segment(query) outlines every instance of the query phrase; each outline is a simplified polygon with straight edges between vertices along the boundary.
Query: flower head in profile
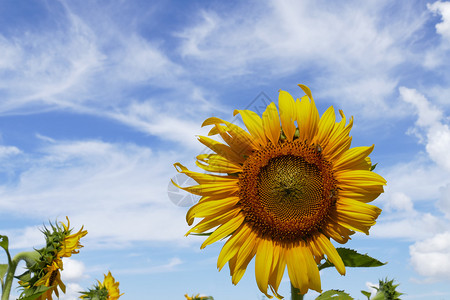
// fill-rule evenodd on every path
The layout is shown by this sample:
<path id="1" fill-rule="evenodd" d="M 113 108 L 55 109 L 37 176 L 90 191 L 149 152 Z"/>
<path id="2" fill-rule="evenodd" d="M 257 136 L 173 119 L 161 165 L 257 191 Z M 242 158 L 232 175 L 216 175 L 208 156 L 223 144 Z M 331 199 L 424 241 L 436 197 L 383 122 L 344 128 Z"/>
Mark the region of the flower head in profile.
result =
<path id="1" fill-rule="evenodd" d="M 36 299 L 41 300 L 52 300 L 52 293 L 59 297 L 58 286 L 65 294 L 65 285 L 62 281 L 60 272 L 63 268 L 62 258 L 70 256 L 79 252 L 79 249 L 83 247 L 80 243 L 80 239 L 86 235 L 87 231 L 82 228 L 76 233 L 72 234 L 72 229 L 70 229 L 70 222 L 67 217 L 68 224 L 66 225 L 62 222 L 60 227 L 58 224 L 54 225 L 50 223 L 51 229 L 44 228 L 43 232 L 46 239 L 46 246 L 40 250 L 36 250 L 37 254 L 36 262 L 29 264 L 28 270 L 21 276 L 19 283 L 23 289 L 21 298 L 40 293 L 42 294 Z"/>
<path id="2" fill-rule="evenodd" d="M 186 300 L 214 300 L 214 298 L 210 296 L 200 296 L 200 294 L 189 296 L 186 294 L 185 295 Z"/>
<path id="3" fill-rule="evenodd" d="M 114 278 L 109 271 L 108 274 L 104 276 L 104 281 L 102 282 L 98 281 L 98 284 L 93 287 L 86 292 L 81 292 L 82 296 L 80 296 L 81 299 L 94 300 L 117 300 L 124 294 L 120 294 L 119 286 L 119 282 L 116 282 Z"/>
<path id="4" fill-rule="evenodd" d="M 299 84 L 306 95 L 295 101 L 288 92 L 279 91 L 278 110 L 274 103 L 269 104 L 261 117 L 251 110 L 235 110 L 235 115 L 240 114 L 248 132 L 233 123 L 214 117 L 205 120 L 202 126 L 213 126 L 208 136 L 219 135 L 225 143 L 201 135 L 198 140 L 212 150 L 213 154 L 202 154 L 197 157 L 196 165 L 210 173 L 206 174 L 191 171 L 179 163 L 174 164 L 178 171 L 194 179 L 199 185 L 179 188 L 202 197 L 187 213 L 186 220 L 191 226 L 196 218 L 202 218 L 187 234 L 212 231 L 200 248 L 222 239 L 227 239 L 219 255 L 217 265 L 220 270 L 228 263 L 233 284 L 237 284 L 243 276 L 250 261 L 255 257 L 255 274 L 258 287 L 270 299 L 269 287 L 273 295 L 279 298 L 278 289 L 286 267 L 292 284 L 304 294 L 310 289 L 321 291 L 321 282 L 317 264 L 325 257 L 332 262 L 339 273 L 345 275 L 345 265 L 330 240 L 345 244 L 356 230 L 367 234 L 381 211 L 378 207 L 368 204 L 380 195 L 386 182 L 381 176 L 373 172 L 369 155 L 375 146 L 351 148 L 350 131 L 353 125 L 353 118 L 347 119 L 343 112 L 339 111 L 342 118 L 338 123 L 332 106 L 320 117 L 309 88 Z"/>

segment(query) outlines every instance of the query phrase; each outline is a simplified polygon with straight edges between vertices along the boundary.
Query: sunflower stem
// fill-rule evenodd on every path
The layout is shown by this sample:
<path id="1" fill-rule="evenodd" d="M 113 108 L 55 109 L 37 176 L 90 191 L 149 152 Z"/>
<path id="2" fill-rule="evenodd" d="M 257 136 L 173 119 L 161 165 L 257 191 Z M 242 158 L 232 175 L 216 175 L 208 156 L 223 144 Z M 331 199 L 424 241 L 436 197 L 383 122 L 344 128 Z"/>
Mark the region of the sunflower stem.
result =
<path id="1" fill-rule="evenodd" d="M 4 287 L 2 294 L 1 300 L 9 300 L 10 293 L 12 285 L 14 279 L 14 275 L 17 267 L 20 261 L 23 260 L 27 263 L 27 267 L 28 266 L 35 263 L 39 257 L 39 253 L 36 251 L 30 251 L 28 252 L 21 252 L 14 256 L 14 257 L 11 261 L 9 258 L 8 268 L 7 273 L 5 278 Z"/>
<path id="2" fill-rule="evenodd" d="M 299 289 L 295 288 L 292 284 L 292 281 L 291 283 L 291 300 L 303 300 L 304 296 L 304 294 L 301 294 Z"/>

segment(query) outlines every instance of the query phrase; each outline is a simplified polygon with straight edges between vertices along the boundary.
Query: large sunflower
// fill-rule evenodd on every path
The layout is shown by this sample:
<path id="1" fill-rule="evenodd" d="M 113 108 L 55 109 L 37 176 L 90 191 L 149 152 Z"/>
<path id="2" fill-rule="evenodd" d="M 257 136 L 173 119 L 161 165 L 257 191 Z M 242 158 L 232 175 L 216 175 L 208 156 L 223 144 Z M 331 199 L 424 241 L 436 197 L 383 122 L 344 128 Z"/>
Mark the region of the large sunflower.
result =
<path id="1" fill-rule="evenodd" d="M 331 106 L 320 118 L 309 88 L 299 84 L 306 95 L 295 101 L 288 92 L 279 91 L 279 113 L 274 103 L 269 104 L 261 117 L 249 110 L 235 110 L 234 114 L 240 113 L 248 132 L 232 123 L 213 117 L 206 120 L 202 126 L 213 125 L 209 135 L 220 135 L 225 144 L 203 136 L 198 140 L 216 153 L 198 155 L 196 165 L 212 174 L 204 174 L 190 171 L 179 163 L 174 164 L 178 171 L 194 179 L 199 185 L 179 188 L 202 197 L 199 202 L 189 210 L 186 217 L 188 224 L 192 225 L 195 218 L 204 218 L 187 233 L 203 233 L 216 228 L 204 242 L 201 248 L 229 236 L 219 255 L 217 265 L 220 270 L 228 262 L 233 284 L 238 284 L 249 263 L 255 257 L 255 274 L 258 288 L 270 298 L 268 287 L 276 297 L 282 297 L 277 293 L 286 265 L 292 285 L 304 294 L 310 289 L 321 291 L 321 283 L 317 265 L 325 256 L 333 263 L 340 274 L 345 275 L 345 267 L 330 238 L 342 244 L 347 242 L 354 231 L 368 233 L 381 211 L 378 207 L 367 204 L 379 196 L 386 182 L 381 176 L 371 171 L 371 163 L 368 157 L 374 146 L 350 148 L 351 140 L 349 133 L 353 124 L 353 117 L 347 125 L 343 111 L 339 111 L 342 118 L 341 122 L 336 122 L 335 111 Z"/>

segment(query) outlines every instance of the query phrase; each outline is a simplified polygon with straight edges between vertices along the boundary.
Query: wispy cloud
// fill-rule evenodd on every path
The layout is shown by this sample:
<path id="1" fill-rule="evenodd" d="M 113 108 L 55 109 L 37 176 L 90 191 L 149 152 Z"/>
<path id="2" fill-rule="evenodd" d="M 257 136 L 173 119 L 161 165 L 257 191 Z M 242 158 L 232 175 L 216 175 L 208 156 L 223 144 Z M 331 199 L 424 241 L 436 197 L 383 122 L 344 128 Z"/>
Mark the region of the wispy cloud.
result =
<path id="1" fill-rule="evenodd" d="M 38 220 L 53 220 L 57 215 L 61 221 L 66 215 L 70 217 L 72 224 L 84 224 L 89 231 L 87 238 L 94 247 L 100 245 L 114 247 L 123 247 L 134 241 L 161 241 L 185 243 L 184 234 L 187 227 L 184 221 L 184 209 L 176 207 L 167 197 L 168 180 L 176 173 L 172 166 L 175 161 L 184 155 L 168 151 L 158 152 L 131 144 L 111 144 L 96 140 L 87 141 L 55 141 L 42 147 L 40 156 L 28 156 L 28 167 L 16 175 L 16 180 L 2 185 L 0 189 L 2 211 L 21 218 L 32 217 Z M 12 247 L 34 246 L 37 241 L 34 234 L 32 239 L 27 233 L 32 229 L 23 229 L 11 230 Z"/>
<path id="2" fill-rule="evenodd" d="M 78 9 L 63 1 L 61 7 L 56 5 L 47 7 L 50 15 L 56 15 L 58 10 L 59 26 L 51 24 L 39 31 L 15 31 L 13 36 L 7 37 L 0 35 L 0 48 L 4 54 L 0 60 L 0 115 L 39 113 L 43 111 L 59 110 L 91 115 L 103 118 L 111 118 L 144 133 L 174 140 L 189 146 L 193 143 L 184 138 L 197 133 L 201 123 L 199 114 L 223 110 L 223 105 L 217 103 L 216 96 L 204 88 L 193 83 L 184 67 L 171 59 L 158 41 L 143 37 L 136 28 L 130 32 L 122 28 L 118 20 L 97 16 L 94 12 L 99 10 L 93 6 L 89 14 L 79 15 Z M 101 26 L 92 26 L 92 19 L 99 19 Z M 114 11 L 121 10 L 119 5 Z M 193 121 L 188 119 L 195 119 L 195 129 Z"/>
<path id="3" fill-rule="evenodd" d="M 379 117 L 398 117 L 400 104 L 387 101 L 395 92 L 398 82 L 397 68 L 404 63 L 417 64 L 415 54 L 407 46 L 414 42 L 416 33 L 420 30 L 427 18 L 423 12 L 412 5 L 405 4 L 401 7 L 402 15 L 393 17 L 383 12 L 391 7 L 391 2 L 370 2 L 358 3 L 358 9 L 348 6 L 311 1 L 296 2 L 290 1 L 274 1 L 267 5 L 245 5 L 232 13 L 222 13 L 218 10 L 204 10 L 199 13 L 194 24 L 177 33 L 181 40 L 180 54 L 188 61 L 200 67 L 204 75 L 217 74 L 227 80 L 237 76 L 252 81 L 255 75 L 266 81 L 273 77 L 291 75 L 297 73 L 315 74 L 315 80 L 311 85 L 320 85 L 320 96 L 331 98 L 343 105 L 352 105 L 362 111 L 366 116 Z"/>

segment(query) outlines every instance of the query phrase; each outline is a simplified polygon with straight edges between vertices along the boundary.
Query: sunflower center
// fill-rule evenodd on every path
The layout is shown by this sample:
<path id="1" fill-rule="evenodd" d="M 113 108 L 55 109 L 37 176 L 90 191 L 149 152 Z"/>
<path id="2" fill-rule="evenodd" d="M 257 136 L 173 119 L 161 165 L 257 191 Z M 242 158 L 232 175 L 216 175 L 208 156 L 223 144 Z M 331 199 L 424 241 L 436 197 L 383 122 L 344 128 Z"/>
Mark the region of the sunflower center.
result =
<path id="1" fill-rule="evenodd" d="M 309 216 L 314 215 L 317 210 L 321 208 L 321 203 L 323 191 L 323 179 L 320 171 L 316 165 L 308 163 L 301 157 L 290 155 L 285 155 L 270 159 L 267 165 L 260 170 L 258 177 L 258 195 L 265 210 L 281 220 L 285 221 L 296 220 L 300 219 L 304 216 Z"/>
<path id="2" fill-rule="evenodd" d="M 335 202 L 336 183 L 333 176 L 331 164 L 323 158 L 321 151 L 317 151 L 316 147 L 297 140 L 292 142 L 286 142 L 275 145 L 271 144 L 263 150 L 256 152 L 247 159 L 240 177 L 240 199 L 239 203 L 248 223 L 262 236 L 266 236 L 279 241 L 295 241 L 306 238 L 313 232 L 318 230 L 328 215 Z"/>

